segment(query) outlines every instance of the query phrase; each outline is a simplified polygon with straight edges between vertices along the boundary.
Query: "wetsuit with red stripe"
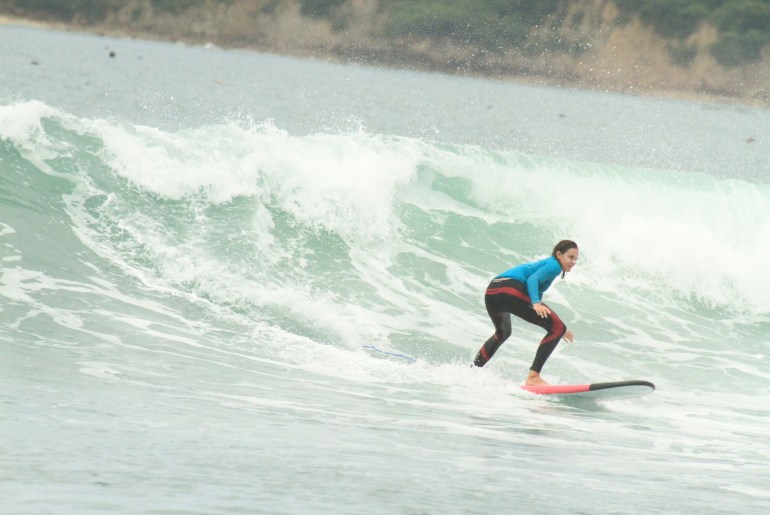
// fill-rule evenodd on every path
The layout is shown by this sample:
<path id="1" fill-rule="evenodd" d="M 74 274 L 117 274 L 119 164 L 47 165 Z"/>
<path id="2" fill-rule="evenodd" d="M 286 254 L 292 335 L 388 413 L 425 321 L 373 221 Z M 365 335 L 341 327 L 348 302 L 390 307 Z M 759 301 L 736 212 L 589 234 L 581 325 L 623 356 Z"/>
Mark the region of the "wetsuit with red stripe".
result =
<path id="1" fill-rule="evenodd" d="M 481 367 L 487 363 L 502 344 L 511 334 L 511 314 L 545 329 L 547 333 L 540 343 L 531 369 L 539 373 L 548 358 L 556 347 L 567 328 L 556 313 L 549 307 L 551 313 L 546 317 L 538 316 L 532 304 L 540 302 L 543 294 L 553 281 L 562 271 L 561 266 L 556 258 L 552 256 L 538 261 L 517 266 L 504 272 L 492 280 L 486 291 L 485 300 L 487 311 L 495 327 L 495 334 L 484 343 L 474 360 L 474 365 Z"/>

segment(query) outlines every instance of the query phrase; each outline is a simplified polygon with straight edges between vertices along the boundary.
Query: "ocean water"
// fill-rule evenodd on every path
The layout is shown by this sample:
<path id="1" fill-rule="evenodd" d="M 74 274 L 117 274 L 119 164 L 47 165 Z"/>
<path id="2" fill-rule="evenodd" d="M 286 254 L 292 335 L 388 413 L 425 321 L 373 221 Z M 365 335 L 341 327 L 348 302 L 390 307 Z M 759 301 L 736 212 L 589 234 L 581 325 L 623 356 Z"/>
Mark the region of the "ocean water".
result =
<path id="1" fill-rule="evenodd" d="M 0 513 L 767 513 L 770 509 L 770 445 L 770 111 L 340 64 L 252 53 L 0 25 Z M 577 336 L 573 344 L 561 343 L 542 372 L 556 384 L 645 379 L 658 385 L 654 395 L 618 401 L 580 402 L 537 397 L 519 390 L 542 333 L 514 319 L 514 335 L 483 370 L 468 365 L 492 329 L 482 302 L 488 279 L 512 265 L 541 257 L 562 237 L 577 240 L 582 253 L 576 269 L 547 292 L 546 299 Z"/>

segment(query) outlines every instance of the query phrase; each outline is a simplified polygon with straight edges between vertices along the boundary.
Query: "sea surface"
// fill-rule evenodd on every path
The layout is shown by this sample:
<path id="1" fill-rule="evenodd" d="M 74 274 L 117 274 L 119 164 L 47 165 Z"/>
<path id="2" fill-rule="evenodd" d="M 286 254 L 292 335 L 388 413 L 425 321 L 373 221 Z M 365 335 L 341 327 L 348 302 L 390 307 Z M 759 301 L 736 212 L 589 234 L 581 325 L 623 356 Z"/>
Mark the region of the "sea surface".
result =
<path id="1" fill-rule="evenodd" d="M 668 100 L 293 58 L 243 51 L 95 36 L 0 25 L 0 513 L 274 513 L 278 514 L 721 513 L 767 514 L 770 506 L 770 111 L 739 106 Z M 489 279 L 513 265 L 543 257 L 562 238 L 576 239 L 582 252 L 576 269 L 546 292 L 546 300 L 576 335 L 574 344 L 561 343 L 542 371 L 547 380 L 560 384 L 643 379 L 657 384 L 653 395 L 614 401 L 579 401 L 538 397 L 519 389 L 543 332 L 514 319 L 514 334 L 483 370 L 468 365 L 492 330 L 482 299 Z"/>

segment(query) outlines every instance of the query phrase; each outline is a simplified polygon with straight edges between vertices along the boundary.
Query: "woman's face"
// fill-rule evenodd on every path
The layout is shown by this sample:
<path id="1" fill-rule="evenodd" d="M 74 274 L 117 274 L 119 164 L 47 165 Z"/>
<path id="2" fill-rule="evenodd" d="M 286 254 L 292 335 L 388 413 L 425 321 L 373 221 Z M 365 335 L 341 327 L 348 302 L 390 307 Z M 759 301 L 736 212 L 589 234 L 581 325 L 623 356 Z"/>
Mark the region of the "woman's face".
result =
<path id="1" fill-rule="evenodd" d="M 564 271 L 568 272 L 572 270 L 576 263 L 579 255 L 579 252 L 577 248 L 572 248 L 563 253 L 557 251 L 556 257 L 561 266 Z"/>

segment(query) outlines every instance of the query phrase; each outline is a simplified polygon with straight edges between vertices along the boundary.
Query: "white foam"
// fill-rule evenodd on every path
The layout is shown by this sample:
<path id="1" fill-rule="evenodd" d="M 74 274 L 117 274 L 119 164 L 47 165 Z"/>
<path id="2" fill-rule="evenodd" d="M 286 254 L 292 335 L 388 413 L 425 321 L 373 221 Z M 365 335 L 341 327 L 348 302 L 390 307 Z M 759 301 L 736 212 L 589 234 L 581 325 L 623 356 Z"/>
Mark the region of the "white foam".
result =
<path id="1" fill-rule="evenodd" d="M 209 202 L 222 203 L 237 197 L 255 197 L 263 204 L 275 203 L 305 225 L 324 229 L 352 239 L 380 239 L 383 235 L 390 236 L 398 224 L 393 212 L 393 199 L 398 188 L 408 183 L 414 171 L 418 145 L 407 140 L 374 136 L 358 133 L 340 136 L 322 134 L 294 137 L 268 123 L 245 128 L 232 124 L 204 127 L 199 129 L 170 133 L 147 127 L 118 125 L 96 120 L 91 125 L 104 141 L 110 164 L 116 172 L 143 189 L 169 199 L 203 195 Z M 267 227 L 271 223 L 264 210 L 259 212 L 259 223 Z"/>
<path id="2" fill-rule="evenodd" d="M 29 142 L 42 136 L 44 132 L 41 124 L 43 119 L 52 116 L 62 115 L 59 111 L 39 101 L 33 100 L 4 105 L 0 105 L 0 138 L 12 140 L 16 145 L 23 146 Z"/>
<path id="3" fill-rule="evenodd" d="M 67 120 L 71 122 L 73 118 L 58 110 L 39 101 L 33 100 L 0 106 L 0 139 L 5 139 L 11 141 L 24 157 L 42 171 L 52 176 L 62 176 L 47 163 L 48 160 L 67 153 L 68 143 L 49 138 L 43 126 L 43 121 L 48 118 L 55 118 L 62 121 Z"/>
<path id="4" fill-rule="evenodd" d="M 529 158 L 510 156 L 505 166 L 488 159 L 490 168 L 474 182 L 475 195 L 492 209 L 515 219 L 538 224 L 555 233 L 568 235 L 582 246 L 579 267 L 592 277 L 592 286 L 609 291 L 623 290 L 627 280 L 641 279 L 632 285 L 661 295 L 661 300 L 675 295 L 693 298 L 712 305 L 727 306 L 760 314 L 770 312 L 770 275 L 761 273 L 765 263 L 770 262 L 770 241 L 756 236 L 770 232 L 770 186 L 735 180 L 721 180 L 702 174 L 623 169 L 613 167 L 548 160 L 533 163 Z"/>
<path id="5" fill-rule="evenodd" d="M 7 236 L 16 233 L 15 229 L 9 225 L 6 224 L 2 222 L 0 222 L 0 236 Z"/>

